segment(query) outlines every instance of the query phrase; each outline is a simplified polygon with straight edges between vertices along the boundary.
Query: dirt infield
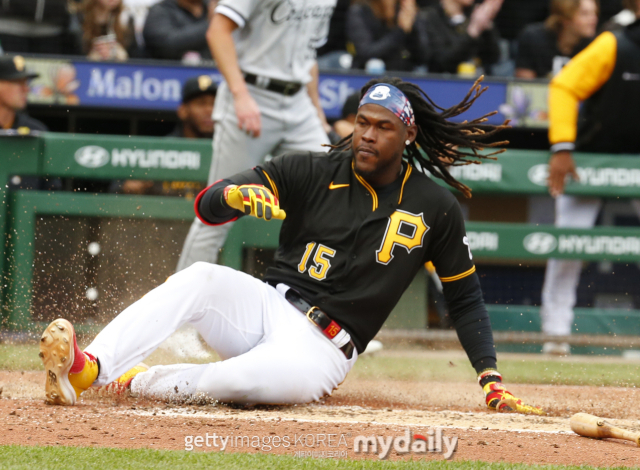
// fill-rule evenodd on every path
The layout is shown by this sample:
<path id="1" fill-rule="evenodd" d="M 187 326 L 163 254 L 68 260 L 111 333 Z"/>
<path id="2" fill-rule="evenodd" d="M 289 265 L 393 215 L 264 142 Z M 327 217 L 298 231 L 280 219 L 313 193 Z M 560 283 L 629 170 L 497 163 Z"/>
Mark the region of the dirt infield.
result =
<path id="1" fill-rule="evenodd" d="M 525 399 L 533 399 L 549 410 L 549 416 L 539 417 L 485 412 L 482 403 L 482 394 L 475 383 L 433 383 L 398 381 L 348 380 L 332 396 L 314 405 L 242 409 L 220 405 L 182 406 L 123 397 L 93 395 L 82 399 L 77 407 L 53 407 L 44 405 L 42 386 L 45 375 L 41 372 L 0 372 L 1 397 L 0 402 L 0 444 L 18 444 L 136 448 L 142 447 L 183 450 L 192 442 L 194 451 L 221 451 L 223 439 L 227 439 L 226 452 L 267 452 L 277 454 L 378 459 L 380 453 L 354 453 L 354 440 L 358 436 L 402 437 L 409 430 L 411 437 L 433 435 L 434 428 L 441 428 L 445 437 L 458 439 L 453 459 L 551 464 L 584 464 L 596 466 L 640 466 L 640 449 L 630 442 L 611 440 L 595 440 L 579 437 L 570 431 L 568 419 L 573 413 L 581 411 L 611 418 L 613 423 L 633 429 L 640 417 L 640 392 L 633 388 L 569 386 L 518 385 L 510 387 Z M 442 453 L 400 454 L 391 449 L 388 459 L 444 459 Z M 201 447 L 196 446 L 195 436 L 202 436 Z"/>

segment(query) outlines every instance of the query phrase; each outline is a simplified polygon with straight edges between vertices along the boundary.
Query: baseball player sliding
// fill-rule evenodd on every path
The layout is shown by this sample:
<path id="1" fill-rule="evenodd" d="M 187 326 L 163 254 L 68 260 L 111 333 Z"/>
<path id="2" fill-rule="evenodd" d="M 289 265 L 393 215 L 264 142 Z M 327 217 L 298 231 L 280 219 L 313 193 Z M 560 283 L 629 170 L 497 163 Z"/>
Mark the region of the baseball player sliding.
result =
<path id="1" fill-rule="evenodd" d="M 277 157 L 269 162 L 218 181 L 199 193 L 194 208 L 203 225 L 220 225 L 248 215 L 264 219 L 284 219 L 274 267 L 269 269 L 264 281 L 223 266 L 200 262 L 174 275 L 124 311 L 108 325 L 82 353 L 77 346 L 72 325 L 62 318 L 49 324 L 41 339 L 41 355 L 47 372 L 46 393 L 48 404 L 72 405 L 88 387 L 109 385 L 151 398 L 188 398 L 200 396 L 215 400 L 245 404 L 288 404 L 312 402 L 332 393 L 344 379 L 367 344 L 374 337 L 417 272 L 429 260 L 436 266 L 459 338 L 477 374 L 489 408 L 541 414 L 541 409 L 523 404 L 503 387 L 498 371 L 491 327 L 465 231 L 462 213 L 454 196 L 421 172 L 426 170 L 469 196 L 470 190 L 451 176 L 445 162 L 461 163 L 482 158 L 476 151 L 505 144 L 490 140 L 501 127 L 484 124 L 481 118 L 460 124 L 447 121 L 468 109 L 482 92 L 478 83 L 459 105 L 438 112 L 430 99 L 417 86 L 394 78 L 372 80 L 363 87 L 353 134 L 340 141 L 329 153 L 298 152 Z M 152 353 L 173 331 L 189 322 L 223 358 L 222 362 L 131 368 Z"/>
<path id="2" fill-rule="evenodd" d="M 315 60 L 317 48 L 326 43 L 331 16 L 337 0 L 282 0 L 276 1 L 242 0 L 220 0 L 207 35 L 212 54 L 225 80 L 218 90 L 213 116 L 216 130 L 213 145 L 213 157 L 209 177 L 209 184 L 259 164 L 267 154 L 277 155 L 290 150 L 305 151 L 321 151 L 323 144 L 329 143 L 323 124 L 328 126 L 318 97 L 318 68 Z M 178 272 L 198 261 L 215 263 L 232 224 L 209 226 L 196 219 L 189 230 L 177 268 Z"/>

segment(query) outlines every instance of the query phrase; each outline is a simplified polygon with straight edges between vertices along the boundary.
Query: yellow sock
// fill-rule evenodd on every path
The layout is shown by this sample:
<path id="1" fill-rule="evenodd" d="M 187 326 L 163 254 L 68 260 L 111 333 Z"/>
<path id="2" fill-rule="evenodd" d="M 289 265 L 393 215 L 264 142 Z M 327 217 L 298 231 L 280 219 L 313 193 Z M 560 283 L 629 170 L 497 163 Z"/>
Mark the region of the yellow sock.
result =
<path id="1" fill-rule="evenodd" d="M 99 370 L 97 362 L 85 356 L 86 358 L 84 368 L 78 373 L 69 373 L 68 378 L 76 393 L 77 398 L 79 398 L 82 392 L 88 389 L 98 377 Z"/>

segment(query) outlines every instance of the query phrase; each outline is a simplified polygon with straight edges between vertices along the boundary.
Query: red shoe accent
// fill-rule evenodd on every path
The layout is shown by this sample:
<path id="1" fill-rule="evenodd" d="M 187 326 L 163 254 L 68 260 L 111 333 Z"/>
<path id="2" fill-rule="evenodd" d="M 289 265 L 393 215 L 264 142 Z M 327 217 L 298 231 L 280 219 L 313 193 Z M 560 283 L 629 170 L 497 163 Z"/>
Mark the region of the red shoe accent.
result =
<path id="1" fill-rule="evenodd" d="M 74 361 L 69 373 L 78 373 L 82 371 L 85 365 L 86 358 L 84 354 L 78 346 L 77 344 L 75 331 L 73 332 L 74 352 Z"/>

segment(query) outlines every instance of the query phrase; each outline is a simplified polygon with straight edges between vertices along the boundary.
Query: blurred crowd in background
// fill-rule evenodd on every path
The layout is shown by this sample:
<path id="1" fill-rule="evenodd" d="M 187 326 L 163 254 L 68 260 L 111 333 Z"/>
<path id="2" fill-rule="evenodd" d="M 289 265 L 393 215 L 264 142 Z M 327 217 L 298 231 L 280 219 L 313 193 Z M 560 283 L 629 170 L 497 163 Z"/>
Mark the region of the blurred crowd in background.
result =
<path id="1" fill-rule="evenodd" d="M 481 73 L 497 76 L 515 76 L 521 78 L 547 78 L 552 76 L 572 57 L 583 49 L 601 30 L 618 28 L 634 21 L 636 16 L 626 8 L 625 0 L 463 0 L 338 0 L 331 21 L 328 41 L 318 52 L 319 69 L 362 69 L 372 73 L 391 71 L 422 73 L 448 73 L 472 77 Z M 211 58 L 205 35 L 218 0 L 1 0 L 0 5 L 0 46 L 5 53 L 71 55 L 84 55 L 90 59 L 123 61 L 133 58 L 175 60 L 190 64 L 207 63 Z"/>

